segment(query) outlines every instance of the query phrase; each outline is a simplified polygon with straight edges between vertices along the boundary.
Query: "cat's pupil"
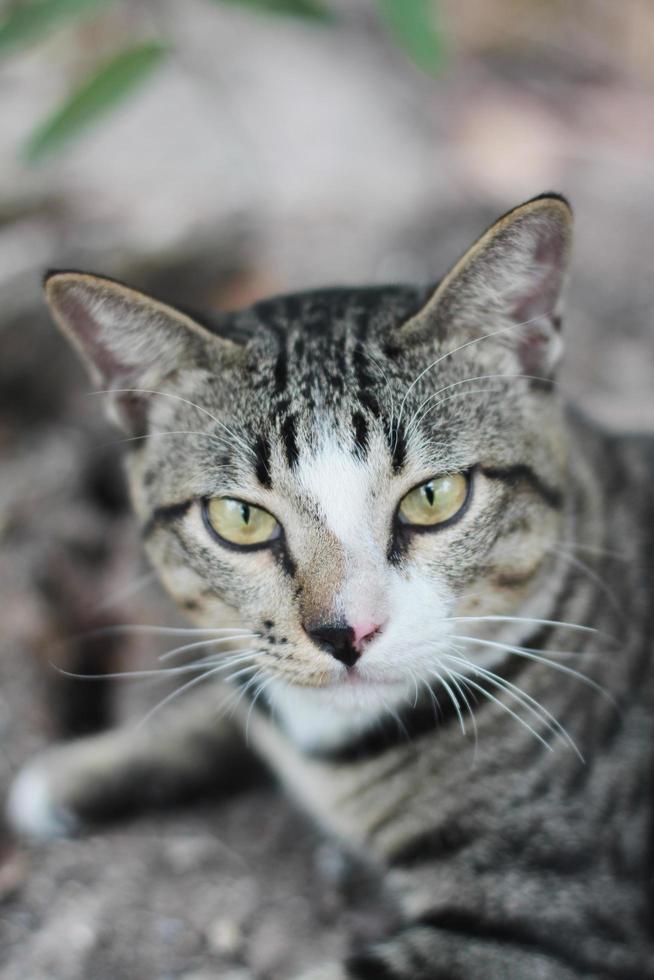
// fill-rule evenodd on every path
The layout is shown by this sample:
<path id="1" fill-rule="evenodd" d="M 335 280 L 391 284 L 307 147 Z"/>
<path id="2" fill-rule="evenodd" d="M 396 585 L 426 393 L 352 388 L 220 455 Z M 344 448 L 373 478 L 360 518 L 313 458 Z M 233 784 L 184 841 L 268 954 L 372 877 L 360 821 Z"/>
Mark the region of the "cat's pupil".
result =
<path id="1" fill-rule="evenodd" d="M 244 524 L 249 524 L 250 520 L 250 513 L 251 515 L 250 507 L 245 503 L 241 505 L 241 513 L 242 519 Z"/>
<path id="2" fill-rule="evenodd" d="M 433 506 L 435 497 L 434 488 L 432 483 L 428 483 L 430 484 L 425 485 L 424 490 L 425 495 L 430 507 Z"/>

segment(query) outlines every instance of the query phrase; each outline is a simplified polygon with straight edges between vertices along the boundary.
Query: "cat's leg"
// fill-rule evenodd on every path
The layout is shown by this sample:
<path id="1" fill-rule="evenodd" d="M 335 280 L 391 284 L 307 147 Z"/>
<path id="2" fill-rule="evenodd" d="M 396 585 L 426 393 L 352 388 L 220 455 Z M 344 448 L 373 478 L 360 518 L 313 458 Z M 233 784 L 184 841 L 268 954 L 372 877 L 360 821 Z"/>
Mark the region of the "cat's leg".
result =
<path id="1" fill-rule="evenodd" d="M 245 783 L 257 769 L 257 764 L 247 749 L 237 723 L 219 713 L 219 707 L 225 696 L 224 689 L 211 684 L 202 694 L 186 697 L 177 709 L 169 708 L 142 724 L 113 730 L 99 735 L 52 747 L 27 764 L 16 776 L 10 788 L 7 801 L 7 816 L 10 824 L 18 833 L 39 838 L 47 838 L 75 833 L 88 824 L 187 798 L 203 790 L 227 792 Z"/>

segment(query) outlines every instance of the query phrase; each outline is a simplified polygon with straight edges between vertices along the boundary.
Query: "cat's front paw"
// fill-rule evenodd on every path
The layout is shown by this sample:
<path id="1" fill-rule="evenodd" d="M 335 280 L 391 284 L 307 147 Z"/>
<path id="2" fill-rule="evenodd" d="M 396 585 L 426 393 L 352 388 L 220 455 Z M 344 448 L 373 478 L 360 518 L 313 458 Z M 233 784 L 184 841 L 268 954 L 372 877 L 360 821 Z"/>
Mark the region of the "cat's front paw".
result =
<path id="1" fill-rule="evenodd" d="M 72 810 L 57 798 L 55 787 L 56 779 L 55 775 L 56 769 L 49 760 L 48 755 L 44 755 L 23 767 L 11 783 L 7 797 L 5 811 L 9 826 L 19 835 L 34 840 L 44 841 L 73 835 L 78 829 L 79 823 Z"/>

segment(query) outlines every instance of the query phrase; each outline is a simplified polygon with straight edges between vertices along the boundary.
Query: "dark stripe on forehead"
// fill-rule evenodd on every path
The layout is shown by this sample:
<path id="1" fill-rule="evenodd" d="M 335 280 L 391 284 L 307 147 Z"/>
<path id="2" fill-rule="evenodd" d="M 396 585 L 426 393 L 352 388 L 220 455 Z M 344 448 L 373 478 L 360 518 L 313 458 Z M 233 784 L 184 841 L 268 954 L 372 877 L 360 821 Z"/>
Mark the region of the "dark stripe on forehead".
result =
<path id="1" fill-rule="evenodd" d="M 561 509 L 563 502 L 563 494 L 560 489 L 546 485 L 531 467 L 525 464 L 518 464 L 507 468 L 488 467 L 480 466 L 481 471 L 487 478 L 504 482 L 511 486 L 516 487 L 523 483 L 527 484 L 551 507 L 555 509 Z"/>
<path id="2" fill-rule="evenodd" d="M 354 430 L 355 446 L 361 453 L 365 454 L 368 446 L 368 440 L 369 430 L 368 423 L 362 412 L 355 411 L 352 416 L 352 422 Z"/>
<path id="3" fill-rule="evenodd" d="M 276 394 L 283 394 L 286 388 L 288 377 L 287 352 L 284 346 L 280 351 L 276 359 L 274 371 L 275 388 Z"/>
<path id="4" fill-rule="evenodd" d="M 407 452 L 406 447 L 405 431 L 402 425 L 398 427 L 396 421 L 385 419 L 384 424 L 385 434 L 388 447 L 391 454 L 393 471 L 396 473 L 400 472 L 406 461 Z"/>
<path id="5" fill-rule="evenodd" d="M 354 367 L 356 379 L 359 386 L 362 390 L 366 390 L 375 385 L 375 376 L 371 373 L 369 360 L 362 342 L 358 341 L 354 348 L 352 356 L 352 362 Z"/>
<path id="6" fill-rule="evenodd" d="M 191 505 L 192 501 L 188 500 L 183 502 L 160 506 L 154 509 L 150 516 L 144 525 L 141 532 L 143 537 L 147 538 L 156 528 L 168 523 L 175 521 L 186 514 Z"/>
<path id="7" fill-rule="evenodd" d="M 407 453 L 406 448 L 405 432 L 404 427 L 400 424 L 395 430 L 394 439 L 392 449 L 392 456 L 393 468 L 396 473 L 400 471 L 406 462 L 406 457 Z"/>
<path id="8" fill-rule="evenodd" d="M 272 480 L 270 472 L 270 468 L 271 448 L 269 440 L 263 436 L 259 436 L 255 442 L 254 449 L 256 459 L 255 470 L 257 478 L 262 486 L 269 489 L 272 485 Z"/>
<path id="9" fill-rule="evenodd" d="M 297 441 L 296 420 L 294 415 L 290 414 L 283 421 L 281 427 L 281 435 L 285 452 L 289 467 L 292 469 L 297 462 L 299 454 L 298 450 Z"/>

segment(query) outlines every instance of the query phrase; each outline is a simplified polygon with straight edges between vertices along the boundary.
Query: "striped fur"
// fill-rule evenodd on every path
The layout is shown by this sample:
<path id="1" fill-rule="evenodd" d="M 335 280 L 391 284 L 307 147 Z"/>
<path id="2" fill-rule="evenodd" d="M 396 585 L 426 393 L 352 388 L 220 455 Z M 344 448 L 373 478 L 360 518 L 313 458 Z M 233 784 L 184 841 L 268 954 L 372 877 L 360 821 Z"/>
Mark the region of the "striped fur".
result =
<path id="1" fill-rule="evenodd" d="M 301 805 L 347 846 L 377 863 L 402 910 L 404 926 L 340 964 L 316 966 L 315 980 L 472 980 L 654 977 L 652 930 L 652 674 L 654 550 L 654 439 L 608 435 L 560 402 L 555 380 L 561 345 L 560 299 L 570 242 L 570 209 L 558 195 L 544 195 L 501 218 L 432 290 L 404 287 L 316 292 L 274 299 L 203 324 L 109 281 L 76 273 L 55 273 L 46 284 L 53 313 L 108 390 L 114 416 L 132 434 L 128 474 L 147 549 L 169 592 L 204 630 L 225 624 L 254 632 L 208 662 L 215 674 L 236 663 L 237 720 Z M 62 828 L 137 801 L 146 768 L 176 792 L 209 772 L 227 782 L 236 747 L 233 725 L 211 713 L 217 695 L 209 687 L 200 710 L 190 707 L 129 741 L 115 733 L 37 761 L 9 800 L 13 823 L 36 832 L 63 813 Z M 210 540 L 202 519 L 202 501 L 214 496 L 234 496 L 271 511 L 283 530 L 269 546 L 244 554 Z M 426 533 L 401 525 L 396 510 L 404 494 L 433 476 L 461 472 L 470 480 L 467 502 L 448 525 Z M 380 624 L 355 667 L 347 667 L 311 638 L 315 624 Z"/>

